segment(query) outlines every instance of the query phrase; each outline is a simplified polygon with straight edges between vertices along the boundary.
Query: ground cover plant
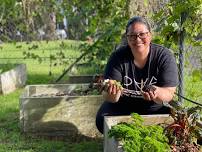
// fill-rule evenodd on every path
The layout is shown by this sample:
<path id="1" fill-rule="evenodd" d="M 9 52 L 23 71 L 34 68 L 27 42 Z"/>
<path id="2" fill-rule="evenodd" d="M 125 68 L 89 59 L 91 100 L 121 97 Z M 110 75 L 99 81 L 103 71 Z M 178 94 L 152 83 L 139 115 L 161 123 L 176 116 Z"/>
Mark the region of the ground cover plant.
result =
<path id="1" fill-rule="evenodd" d="M 131 123 L 122 122 L 112 127 L 109 131 L 109 137 L 116 137 L 114 138 L 123 142 L 123 148 L 125 152 L 166 152 L 170 151 L 170 148 L 168 144 L 168 139 L 163 132 L 163 128 L 162 127 L 158 125 L 154 125 L 148 126 L 143 125 L 143 118 L 139 115 L 135 113 L 134 113 L 132 114 L 131 115 L 132 119 L 132 123 L 130 122 Z"/>

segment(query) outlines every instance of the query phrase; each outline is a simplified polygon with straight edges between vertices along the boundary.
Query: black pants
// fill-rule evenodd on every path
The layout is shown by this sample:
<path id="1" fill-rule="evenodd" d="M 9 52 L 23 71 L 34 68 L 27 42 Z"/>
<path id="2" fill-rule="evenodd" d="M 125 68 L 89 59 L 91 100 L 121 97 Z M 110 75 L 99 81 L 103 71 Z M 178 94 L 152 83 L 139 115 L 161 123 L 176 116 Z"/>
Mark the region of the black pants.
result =
<path id="1" fill-rule="evenodd" d="M 141 99 L 142 100 L 122 100 L 118 102 L 114 103 L 112 103 L 105 101 L 101 106 L 97 113 L 96 120 L 96 125 L 98 130 L 102 133 L 103 133 L 104 121 L 104 116 L 116 116 L 125 115 L 129 115 L 134 112 L 135 113 L 137 113 L 141 115 L 154 114 L 168 114 L 170 113 L 170 109 L 169 108 L 155 103 L 151 101 L 145 101 Z"/>

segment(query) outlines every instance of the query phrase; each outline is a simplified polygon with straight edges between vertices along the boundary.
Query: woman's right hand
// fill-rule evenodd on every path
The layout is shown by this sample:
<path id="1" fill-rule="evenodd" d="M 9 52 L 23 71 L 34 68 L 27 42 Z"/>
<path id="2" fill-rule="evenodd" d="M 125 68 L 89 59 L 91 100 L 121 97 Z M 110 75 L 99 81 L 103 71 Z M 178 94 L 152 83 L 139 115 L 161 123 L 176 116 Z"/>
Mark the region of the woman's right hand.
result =
<path id="1" fill-rule="evenodd" d="M 119 99 L 122 93 L 123 88 L 120 83 L 120 82 L 115 81 L 117 80 L 110 80 L 112 79 L 108 80 L 108 79 L 103 82 L 105 82 L 104 87 L 103 95 L 106 101 L 113 102 L 118 102 Z"/>

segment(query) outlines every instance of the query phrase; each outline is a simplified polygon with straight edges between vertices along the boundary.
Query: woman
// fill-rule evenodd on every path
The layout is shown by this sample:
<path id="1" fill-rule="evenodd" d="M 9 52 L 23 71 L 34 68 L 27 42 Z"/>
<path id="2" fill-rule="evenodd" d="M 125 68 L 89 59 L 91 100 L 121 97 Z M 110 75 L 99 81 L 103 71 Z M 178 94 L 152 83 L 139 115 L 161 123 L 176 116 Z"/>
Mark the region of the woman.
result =
<path id="1" fill-rule="evenodd" d="M 168 49 L 162 46 L 155 44 L 151 43 L 152 36 L 150 27 L 148 23 L 144 18 L 140 17 L 132 17 L 128 22 L 126 27 L 127 45 L 119 48 L 117 51 L 113 52 L 107 64 L 105 71 L 104 78 L 109 79 L 108 83 L 108 87 L 105 89 L 104 94 L 105 101 L 102 105 L 98 111 L 96 118 L 96 124 L 99 131 L 103 134 L 103 126 L 104 116 L 127 115 L 131 114 L 133 112 L 140 114 L 161 114 L 170 113 L 169 108 L 163 106 L 163 102 L 170 102 L 172 99 L 178 83 L 178 75 L 176 63 L 174 57 Z M 114 80 L 120 82 L 123 88 L 123 89 L 115 84 Z M 146 86 L 152 86 L 153 89 L 149 89 L 146 91 Z"/>

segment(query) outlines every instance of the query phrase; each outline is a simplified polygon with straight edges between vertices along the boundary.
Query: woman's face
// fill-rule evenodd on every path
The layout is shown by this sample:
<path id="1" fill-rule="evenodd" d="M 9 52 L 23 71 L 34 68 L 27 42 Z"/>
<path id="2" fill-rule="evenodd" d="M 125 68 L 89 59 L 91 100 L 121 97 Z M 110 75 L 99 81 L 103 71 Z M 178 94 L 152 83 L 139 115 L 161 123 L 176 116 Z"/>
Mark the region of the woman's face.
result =
<path id="1" fill-rule="evenodd" d="M 133 50 L 131 51 L 135 51 L 142 52 L 148 50 L 149 46 L 150 46 L 151 38 L 151 34 L 146 25 L 142 23 L 135 23 L 131 25 L 130 25 L 128 29 L 127 36 L 128 43 L 130 47 Z"/>

